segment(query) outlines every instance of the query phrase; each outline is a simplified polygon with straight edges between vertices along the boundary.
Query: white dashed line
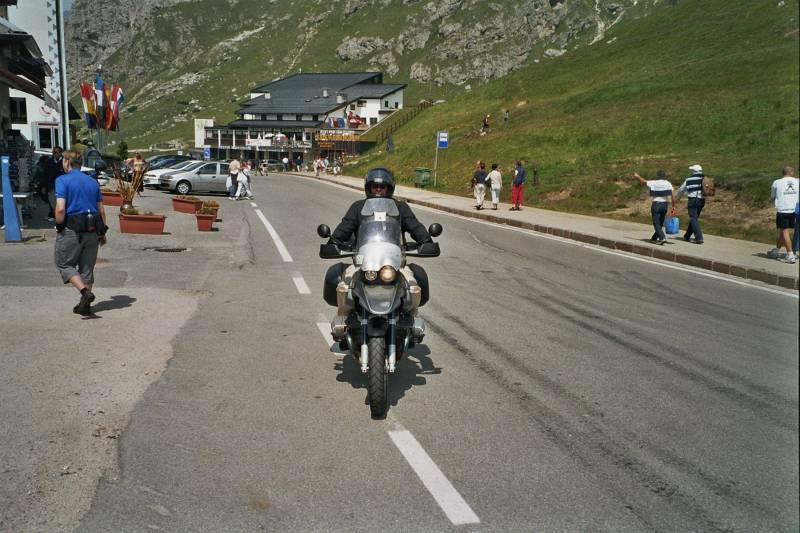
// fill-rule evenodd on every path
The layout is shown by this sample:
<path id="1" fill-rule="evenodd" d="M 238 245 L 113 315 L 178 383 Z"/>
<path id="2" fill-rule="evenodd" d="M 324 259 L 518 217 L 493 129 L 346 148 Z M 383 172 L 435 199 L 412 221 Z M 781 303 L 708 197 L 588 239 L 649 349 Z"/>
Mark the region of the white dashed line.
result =
<path id="1" fill-rule="evenodd" d="M 262 222 L 273 240 L 284 262 L 293 262 L 292 258 L 276 231 L 266 218 L 260 209 L 256 209 L 255 212 Z"/>
<path id="2" fill-rule="evenodd" d="M 292 278 L 297 289 L 300 294 L 310 294 L 311 292 L 302 275 L 298 273 L 295 273 Z"/>
<path id="3" fill-rule="evenodd" d="M 481 522 L 478 517 L 418 442 L 411 432 L 396 424 L 400 428 L 389 431 L 389 436 L 432 496 L 451 522 L 455 525 L 469 524 Z"/>
<path id="4" fill-rule="evenodd" d="M 256 203 L 254 202 L 250 202 L 250 205 L 255 208 L 258 207 Z"/>
<path id="5" fill-rule="evenodd" d="M 393 423 L 394 429 L 388 431 L 390 438 L 448 518 L 455 525 L 481 523 L 478 517 L 418 442 L 411 432 L 404 428 L 390 413 L 389 417 Z M 333 352 L 335 343 L 331 335 L 329 322 L 316 322 L 317 327 Z"/>

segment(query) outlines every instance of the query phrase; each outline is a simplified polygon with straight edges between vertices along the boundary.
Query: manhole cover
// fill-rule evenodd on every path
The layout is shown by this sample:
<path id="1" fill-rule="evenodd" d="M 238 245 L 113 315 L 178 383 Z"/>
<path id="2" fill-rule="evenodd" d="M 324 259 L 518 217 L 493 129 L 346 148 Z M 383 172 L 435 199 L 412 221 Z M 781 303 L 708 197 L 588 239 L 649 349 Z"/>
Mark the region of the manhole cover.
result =
<path id="1" fill-rule="evenodd" d="M 148 251 L 150 250 L 158 252 L 167 252 L 169 253 L 182 252 L 187 250 L 187 248 L 181 247 L 146 247 L 142 249 Z"/>

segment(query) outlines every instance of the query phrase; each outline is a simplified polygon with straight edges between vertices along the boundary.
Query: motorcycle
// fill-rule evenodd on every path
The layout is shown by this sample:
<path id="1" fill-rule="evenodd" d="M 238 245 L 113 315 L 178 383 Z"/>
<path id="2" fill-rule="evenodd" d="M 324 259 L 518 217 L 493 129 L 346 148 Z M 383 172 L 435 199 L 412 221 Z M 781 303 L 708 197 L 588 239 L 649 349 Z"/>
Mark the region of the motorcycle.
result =
<path id="1" fill-rule="evenodd" d="M 352 258 L 356 270 L 348 280 L 345 276 L 347 264 L 340 262 L 329 268 L 326 274 L 323 293 L 324 299 L 329 305 L 348 310 L 346 317 L 338 314 L 331 324 L 333 339 L 357 361 L 363 374 L 367 375 L 369 404 L 372 416 L 376 418 L 384 416 L 388 409 L 388 378 L 409 348 L 422 341 L 425 334 L 425 320 L 414 315 L 417 308 L 425 304 L 429 297 L 428 276 L 420 265 L 405 262 L 408 257 L 439 257 L 440 251 L 438 243 L 431 242 L 419 244 L 405 241 L 400 222 L 400 215 L 396 202 L 390 198 L 371 198 L 366 200 L 362 209 L 358 233 L 354 247 L 334 242 L 321 245 L 319 255 L 324 259 Z M 318 236 L 329 239 L 332 230 L 322 223 L 317 229 Z M 442 226 L 435 223 L 428 228 L 432 238 L 442 234 Z M 412 272 L 414 278 L 408 281 L 402 271 L 405 266 Z"/>

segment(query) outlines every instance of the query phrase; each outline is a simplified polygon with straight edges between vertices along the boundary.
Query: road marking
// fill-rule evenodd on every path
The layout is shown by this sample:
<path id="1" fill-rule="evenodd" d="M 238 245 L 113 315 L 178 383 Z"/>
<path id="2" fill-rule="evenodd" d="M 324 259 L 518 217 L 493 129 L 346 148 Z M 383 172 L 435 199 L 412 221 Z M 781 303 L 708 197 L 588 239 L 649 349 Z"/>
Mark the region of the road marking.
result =
<path id="1" fill-rule="evenodd" d="M 266 218 L 260 209 L 256 209 L 255 212 L 262 222 L 273 240 L 284 262 L 293 262 L 292 258 L 276 231 Z"/>
<path id="2" fill-rule="evenodd" d="M 250 202 L 250 205 L 255 208 L 258 207 L 256 203 L 254 202 Z"/>
<path id="3" fill-rule="evenodd" d="M 297 289 L 300 294 L 310 294 L 311 292 L 304 279 L 302 275 L 298 273 L 295 273 L 292 278 Z"/>
<path id="4" fill-rule="evenodd" d="M 443 511 L 454 525 L 481 523 L 478 517 L 410 432 L 398 424 L 399 428 L 388 432 L 391 439 Z"/>
<path id="5" fill-rule="evenodd" d="M 388 431 L 390 438 L 451 522 L 455 525 L 480 523 L 479 519 L 466 502 L 421 446 L 412 433 L 405 429 L 390 412 L 389 417 L 393 423 L 394 429 Z M 330 324 L 326 322 L 316 322 L 317 327 L 333 352 L 335 343 L 331 335 Z M 346 356 L 346 352 L 338 352 Z"/>

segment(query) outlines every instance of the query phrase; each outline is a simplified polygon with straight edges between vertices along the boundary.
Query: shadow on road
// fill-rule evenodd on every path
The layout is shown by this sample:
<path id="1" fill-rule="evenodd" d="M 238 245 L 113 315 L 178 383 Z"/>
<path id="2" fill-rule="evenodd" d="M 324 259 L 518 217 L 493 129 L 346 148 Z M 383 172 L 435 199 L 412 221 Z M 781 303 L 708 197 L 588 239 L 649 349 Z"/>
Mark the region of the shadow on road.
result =
<path id="1" fill-rule="evenodd" d="M 400 399 L 404 397 L 406 392 L 415 386 L 427 385 L 426 374 L 441 374 L 441 367 L 436 367 L 429 356 L 431 352 L 427 345 L 422 344 L 414 347 L 398 362 L 395 373 L 390 376 L 388 387 L 389 404 L 395 406 Z M 337 381 L 349 383 L 354 389 L 366 389 L 367 385 L 366 376 L 362 374 L 359 365 L 352 356 L 343 353 L 342 360 L 334 365 L 334 369 L 340 372 L 336 377 Z M 368 404 L 368 399 L 365 394 L 365 404 Z"/>
<path id="2" fill-rule="evenodd" d="M 113 295 L 110 300 L 104 300 L 91 307 L 93 313 L 130 307 L 137 300 L 127 295 Z"/>

